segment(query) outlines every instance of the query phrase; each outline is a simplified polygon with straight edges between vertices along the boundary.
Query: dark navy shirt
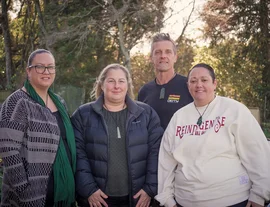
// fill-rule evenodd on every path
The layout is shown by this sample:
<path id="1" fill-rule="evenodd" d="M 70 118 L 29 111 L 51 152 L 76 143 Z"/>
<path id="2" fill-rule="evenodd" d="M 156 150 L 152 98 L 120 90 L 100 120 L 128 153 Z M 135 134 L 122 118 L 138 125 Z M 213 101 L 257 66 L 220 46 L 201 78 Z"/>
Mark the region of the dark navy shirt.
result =
<path id="1" fill-rule="evenodd" d="M 155 80 L 152 81 L 144 85 L 140 90 L 138 94 L 138 101 L 146 103 L 152 107 L 158 114 L 161 121 L 161 125 L 163 128 L 165 130 L 171 118 L 175 112 L 184 106 L 192 102 L 193 100 L 188 90 L 187 85 L 187 78 L 178 74 L 174 78 L 167 83 L 163 85 L 158 85 Z M 164 98 L 160 98 L 161 92 L 162 88 L 165 88 Z"/>

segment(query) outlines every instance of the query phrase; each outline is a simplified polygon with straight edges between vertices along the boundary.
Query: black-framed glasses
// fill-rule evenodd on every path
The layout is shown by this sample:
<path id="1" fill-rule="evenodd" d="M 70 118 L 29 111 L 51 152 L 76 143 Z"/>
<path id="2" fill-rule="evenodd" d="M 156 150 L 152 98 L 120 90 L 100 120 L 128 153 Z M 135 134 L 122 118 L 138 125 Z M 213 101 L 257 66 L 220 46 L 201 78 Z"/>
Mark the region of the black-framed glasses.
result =
<path id="1" fill-rule="evenodd" d="M 28 67 L 31 68 L 35 68 L 35 71 L 39 74 L 44 74 L 46 70 L 47 69 L 50 74 L 54 74 L 56 70 L 55 66 L 51 66 L 37 65 L 32 65 Z"/>

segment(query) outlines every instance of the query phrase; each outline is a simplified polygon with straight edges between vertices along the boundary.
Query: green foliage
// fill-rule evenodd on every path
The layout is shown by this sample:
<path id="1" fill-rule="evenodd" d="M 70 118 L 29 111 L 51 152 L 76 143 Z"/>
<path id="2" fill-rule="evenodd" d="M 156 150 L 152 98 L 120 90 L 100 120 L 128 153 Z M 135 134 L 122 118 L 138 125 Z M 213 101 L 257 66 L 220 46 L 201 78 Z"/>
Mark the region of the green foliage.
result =
<path id="1" fill-rule="evenodd" d="M 258 66 L 254 63 L 247 57 L 243 55 L 242 51 L 243 47 L 241 43 L 237 42 L 235 39 L 231 39 L 222 42 L 216 47 L 204 47 L 197 50 L 197 54 L 194 59 L 196 63 L 201 62 L 205 62 L 209 64 L 214 68 L 216 75 L 218 83 L 217 92 L 220 95 L 230 97 L 244 103 L 245 104 L 250 107 L 253 106 L 262 106 L 262 101 L 256 90 L 261 81 L 261 74 L 259 69 L 258 71 Z"/>
<path id="2" fill-rule="evenodd" d="M 6 69 L 5 62 L 4 49 L 4 45 L 3 38 L 1 38 L 0 41 L 0 66 L 3 66 L 1 67 L 0 68 L 0 90 L 4 89 L 6 81 L 5 72 L 5 67 Z"/>
<path id="3" fill-rule="evenodd" d="M 150 63 L 150 60 L 148 55 L 139 54 L 139 53 L 132 57 L 132 76 L 134 88 L 134 92 L 135 96 L 136 97 L 141 86 L 150 81 L 154 79 L 155 76 L 154 69 Z"/>
<path id="4" fill-rule="evenodd" d="M 265 134 L 265 135 L 268 139 L 270 142 L 270 123 L 262 123 L 262 128 Z"/>
<path id="5" fill-rule="evenodd" d="M 204 6 L 201 16 L 205 24 L 203 30 L 205 38 L 210 39 L 211 45 L 208 49 L 211 50 L 210 55 L 215 58 L 215 63 L 214 67 L 218 70 L 218 79 L 221 75 L 221 79 L 219 86 L 224 87 L 218 89 L 220 93 L 230 96 L 250 106 L 258 106 L 264 111 L 263 102 L 265 95 L 270 89 L 270 61 L 269 57 L 270 52 L 269 41 L 269 18 L 270 12 L 269 1 L 260 0 L 256 1 L 250 0 L 246 1 L 240 0 L 212 0 L 207 2 Z"/>
<path id="6" fill-rule="evenodd" d="M 121 18 L 120 22 L 123 26 L 123 40 L 126 50 L 129 51 L 141 38 L 159 30 L 163 26 L 162 22 L 165 10 L 165 4 L 166 0 L 145 0 L 139 1 L 133 0 L 128 3 L 121 0 L 113 1 L 112 5 L 106 1 L 89 1 L 74 0 L 70 1 L 23 1 L 20 5 L 18 16 L 14 19 L 10 19 L 10 30 L 12 38 L 13 51 L 13 60 L 14 68 L 12 80 L 14 89 L 20 87 L 25 77 L 25 69 L 28 56 L 34 49 L 41 48 L 49 49 L 54 55 L 56 60 L 57 72 L 56 80 L 57 84 L 66 85 L 72 85 L 85 89 L 85 102 L 90 100 L 89 95 L 95 80 L 100 71 L 107 65 L 114 62 L 125 64 L 126 58 L 120 48 L 120 32 L 117 18 Z M 1 80 L 5 78 L 5 74 L 4 67 L 0 67 L 0 76 Z M 4 54 L 0 54 L 0 65 L 4 65 Z M 1 49 L 4 42 L 0 42 Z M 2 87 L 7 88 L 3 83 Z M 9 9 L 14 9 L 14 6 Z"/>
<path id="7" fill-rule="evenodd" d="M 181 40 L 181 42 L 176 42 L 177 46 L 178 46 L 177 53 L 178 57 L 177 62 L 176 62 L 174 67 L 177 73 L 187 76 L 188 72 L 192 66 L 193 60 L 194 62 L 195 50 L 196 47 L 193 40 L 183 37 Z"/>

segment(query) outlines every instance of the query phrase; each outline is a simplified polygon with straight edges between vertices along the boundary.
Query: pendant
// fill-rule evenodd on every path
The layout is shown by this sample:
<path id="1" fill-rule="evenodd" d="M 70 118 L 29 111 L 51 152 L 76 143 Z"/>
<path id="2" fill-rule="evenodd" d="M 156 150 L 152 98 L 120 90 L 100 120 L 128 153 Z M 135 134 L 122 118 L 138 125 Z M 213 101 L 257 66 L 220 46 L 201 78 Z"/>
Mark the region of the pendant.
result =
<path id="1" fill-rule="evenodd" d="M 197 125 L 200 126 L 201 126 L 202 122 L 202 116 L 200 116 L 197 121 Z"/>
<path id="2" fill-rule="evenodd" d="M 118 126 L 117 127 L 117 138 L 121 138 L 120 130 Z"/>
<path id="3" fill-rule="evenodd" d="M 159 99 L 164 99 L 165 97 L 165 88 L 163 88 L 165 87 L 161 88 L 160 92 L 160 96 Z"/>

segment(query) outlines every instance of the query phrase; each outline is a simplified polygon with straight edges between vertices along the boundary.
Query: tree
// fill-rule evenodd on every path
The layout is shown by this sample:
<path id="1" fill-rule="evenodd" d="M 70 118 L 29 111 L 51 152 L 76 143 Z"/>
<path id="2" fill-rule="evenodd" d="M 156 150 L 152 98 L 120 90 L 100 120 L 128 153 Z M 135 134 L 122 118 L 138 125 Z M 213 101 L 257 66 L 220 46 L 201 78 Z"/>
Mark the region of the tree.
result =
<path id="1" fill-rule="evenodd" d="M 12 3 L 11 0 L 9 1 L 5 0 L 1 0 L 1 5 L 2 13 L 0 18 L 1 20 L 1 27 L 4 38 L 5 51 L 6 67 L 6 87 L 10 87 L 11 86 L 12 68 L 12 63 L 11 40 L 9 26 L 8 9 L 11 3 Z"/>
<path id="2" fill-rule="evenodd" d="M 79 47 L 79 54 L 81 54 L 86 46 L 87 41 L 89 37 L 98 38 L 104 36 L 107 43 L 111 43 L 110 47 L 114 47 L 118 51 L 115 50 L 116 60 L 125 64 L 129 65 L 129 51 L 137 42 L 145 34 L 151 31 L 156 31 L 162 27 L 162 20 L 165 9 L 164 4 L 165 0 L 160 1 L 156 0 L 144 0 L 138 1 L 134 0 L 102 1 L 97 1 L 83 2 L 76 0 L 62 4 L 58 1 L 52 1 L 44 5 L 44 15 L 45 22 L 55 22 L 58 24 L 46 25 L 52 29 L 47 29 L 50 33 L 42 38 L 46 39 L 42 42 L 50 42 L 51 45 L 59 41 L 76 41 L 77 45 L 75 48 Z"/>
<path id="3" fill-rule="evenodd" d="M 179 37 L 176 41 L 177 47 L 177 53 L 178 57 L 177 61 L 174 66 L 177 73 L 181 74 L 186 76 L 191 67 L 193 62 L 194 62 L 195 50 L 196 46 L 194 42 L 194 40 L 189 39 L 182 35 L 180 39 Z"/>
<path id="4" fill-rule="evenodd" d="M 150 56 L 138 53 L 133 56 L 132 57 L 132 77 L 133 81 L 134 89 L 135 96 L 137 96 L 138 92 L 142 85 L 154 79 L 155 76 L 153 67 L 152 66 L 149 59 L 149 57 Z"/>
<path id="5" fill-rule="evenodd" d="M 194 59 L 196 63 L 205 62 L 211 65 L 214 69 L 217 77 L 218 85 L 216 90 L 219 95 L 230 97 L 239 101 L 245 104 L 250 107 L 258 106 L 260 104 L 261 100 L 258 94 L 255 89 L 258 85 L 262 78 L 259 70 L 257 70 L 257 65 L 255 64 L 241 53 L 242 49 L 242 43 L 237 42 L 235 39 L 229 39 L 219 44 L 218 47 L 205 47 L 199 48 L 196 52 L 197 54 Z"/>
<path id="6" fill-rule="evenodd" d="M 128 65 L 130 64 L 129 51 L 143 36 L 159 30 L 162 26 L 163 15 L 166 9 L 165 4 L 166 0 L 136 0 L 96 1 L 98 0 L 90 1 L 74 0 L 70 1 L 54 0 L 37 0 L 31 1 L 17 0 L 18 4 L 17 8 L 16 17 L 10 20 L 10 28 L 12 49 L 14 68 L 12 79 L 16 84 L 16 88 L 21 86 L 21 80 L 25 79 L 25 70 L 27 58 L 32 51 L 38 48 L 43 48 L 51 50 L 56 59 L 57 70 L 56 83 L 61 84 L 69 84 L 87 89 L 85 101 L 90 101 L 89 94 L 96 76 L 102 68 L 111 63 L 116 62 Z M 8 10 L 13 11 L 15 7 L 12 3 Z M 1 64 L 2 57 L 0 57 Z"/>
<path id="7" fill-rule="evenodd" d="M 237 38 L 243 45 L 242 53 L 256 64 L 257 64 L 261 71 L 262 82 L 261 93 L 270 89 L 270 41 L 269 27 L 270 7 L 270 0 L 250 0 L 246 1 L 240 0 L 211 0 L 206 3 L 201 14 L 202 19 L 205 23 L 204 32 L 205 36 L 211 39 L 213 44 L 217 43 L 222 40 L 233 36 Z"/>

